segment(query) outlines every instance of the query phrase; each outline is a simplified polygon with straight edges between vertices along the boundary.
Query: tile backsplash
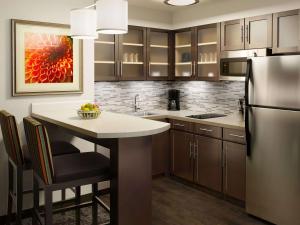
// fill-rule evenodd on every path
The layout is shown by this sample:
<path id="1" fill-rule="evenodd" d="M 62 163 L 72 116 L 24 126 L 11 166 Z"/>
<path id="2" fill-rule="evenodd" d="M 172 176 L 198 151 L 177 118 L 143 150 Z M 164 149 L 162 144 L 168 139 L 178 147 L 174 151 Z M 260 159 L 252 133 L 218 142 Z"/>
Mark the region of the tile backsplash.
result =
<path id="1" fill-rule="evenodd" d="M 134 109 L 134 99 L 135 95 L 139 95 L 138 103 L 141 110 L 150 111 L 156 109 L 167 109 L 167 91 L 170 89 L 179 89 L 181 97 L 181 109 L 186 110 L 197 111 L 201 113 L 210 112 L 218 112 L 227 114 L 236 111 L 238 108 L 238 99 L 244 97 L 244 82 L 238 82 L 227 81 L 219 82 L 193 81 L 178 81 L 174 82 L 160 81 L 140 81 L 136 82 L 101 82 L 95 83 L 95 101 L 100 105 L 103 110 L 119 112 L 132 112 Z"/>

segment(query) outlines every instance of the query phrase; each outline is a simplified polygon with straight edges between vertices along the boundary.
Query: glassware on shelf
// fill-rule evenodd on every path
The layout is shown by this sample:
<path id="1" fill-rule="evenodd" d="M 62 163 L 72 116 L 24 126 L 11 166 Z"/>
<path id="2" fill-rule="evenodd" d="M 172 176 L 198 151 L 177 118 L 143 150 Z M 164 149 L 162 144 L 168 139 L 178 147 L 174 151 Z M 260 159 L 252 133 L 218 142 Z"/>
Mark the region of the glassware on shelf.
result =
<path id="1" fill-rule="evenodd" d="M 211 62 L 215 62 L 215 59 L 214 54 L 215 53 L 211 52 L 209 54 L 209 61 Z"/>
<path id="2" fill-rule="evenodd" d="M 124 62 L 128 62 L 128 53 L 124 53 L 123 56 L 123 60 Z"/>
<path id="3" fill-rule="evenodd" d="M 201 52 L 199 55 L 199 62 L 201 62 L 202 64 L 204 56 L 203 55 Z"/>
<path id="4" fill-rule="evenodd" d="M 134 53 L 130 53 L 129 57 L 129 61 L 132 62 L 134 62 Z"/>
<path id="5" fill-rule="evenodd" d="M 203 55 L 203 62 L 208 62 L 209 61 L 208 56 L 207 52 L 206 54 L 205 52 Z"/>
<path id="6" fill-rule="evenodd" d="M 135 54 L 134 55 L 134 62 L 139 62 L 139 54 L 137 53 Z"/>
<path id="7" fill-rule="evenodd" d="M 217 53 L 216 51 L 214 54 L 214 62 L 217 62 L 218 58 Z"/>

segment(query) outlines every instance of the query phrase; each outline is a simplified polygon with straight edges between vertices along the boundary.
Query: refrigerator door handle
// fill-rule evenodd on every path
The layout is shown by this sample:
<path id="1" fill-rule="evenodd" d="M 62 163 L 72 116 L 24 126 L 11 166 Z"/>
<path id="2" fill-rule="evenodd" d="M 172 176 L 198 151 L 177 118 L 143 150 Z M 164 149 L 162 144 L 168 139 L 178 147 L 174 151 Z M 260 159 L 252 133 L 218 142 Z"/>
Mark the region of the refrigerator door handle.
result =
<path id="1" fill-rule="evenodd" d="M 252 70 L 252 61 L 253 60 L 249 59 L 247 61 L 247 68 L 245 86 L 245 124 L 245 128 L 246 142 L 247 156 L 250 156 L 251 154 L 251 136 L 249 128 L 249 110 L 251 109 L 249 105 L 249 84 L 251 76 Z"/>

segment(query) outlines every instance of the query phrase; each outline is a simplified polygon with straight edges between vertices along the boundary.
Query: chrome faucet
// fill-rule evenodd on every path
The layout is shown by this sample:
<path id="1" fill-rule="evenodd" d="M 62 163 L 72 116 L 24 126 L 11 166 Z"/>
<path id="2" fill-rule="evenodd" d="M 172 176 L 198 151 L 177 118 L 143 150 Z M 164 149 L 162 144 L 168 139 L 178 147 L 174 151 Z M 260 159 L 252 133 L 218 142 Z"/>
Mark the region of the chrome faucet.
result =
<path id="1" fill-rule="evenodd" d="M 140 108 L 138 106 L 138 102 L 139 94 L 136 94 L 134 98 L 134 111 L 136 112 L 142 108 Z"/>

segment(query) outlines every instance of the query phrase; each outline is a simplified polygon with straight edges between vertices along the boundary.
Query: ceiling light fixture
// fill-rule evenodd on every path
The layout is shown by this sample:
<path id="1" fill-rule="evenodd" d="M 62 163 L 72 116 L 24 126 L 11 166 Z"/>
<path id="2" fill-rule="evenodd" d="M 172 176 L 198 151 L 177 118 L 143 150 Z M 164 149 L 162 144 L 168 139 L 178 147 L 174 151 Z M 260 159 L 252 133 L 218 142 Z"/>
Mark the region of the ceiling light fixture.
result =
<path id="1" fill-rule="evenodd" d="M 94 4 L 81 9 L 77 9 L 71 10 L 70 16 L 71 32 L 71 37 L 75 39 L 97 39 L 97 33 L 110 34 L 124 34 L 128 32 L 128 0 L 99 0 Z"/>
<path id="2" fill-rule="evenodd" d="M 199 0 L 165 0 L 164 3 L 168 5 L 175 6 L 187 6 L 199 3 Z"/>

